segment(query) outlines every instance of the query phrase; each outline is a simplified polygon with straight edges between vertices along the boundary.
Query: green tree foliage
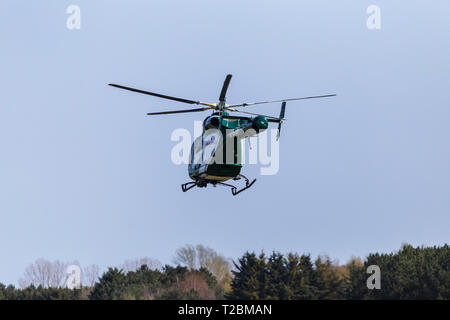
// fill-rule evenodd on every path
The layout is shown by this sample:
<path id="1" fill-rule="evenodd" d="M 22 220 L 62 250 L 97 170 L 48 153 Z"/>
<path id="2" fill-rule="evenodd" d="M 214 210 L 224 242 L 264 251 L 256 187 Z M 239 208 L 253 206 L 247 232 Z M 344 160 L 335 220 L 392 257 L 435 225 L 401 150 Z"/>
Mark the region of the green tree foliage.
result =
<path id="1" fill-rule="evenodd" d="M 344 283 L 342 289 L 342 293 L 347 299 L 352 300 L 361 299 L 368 290 L 366 285 L 367 276 L 365 272 L 364 264 L 360 259 L 354 258 L 344 267 L 345 272 L 344 279 Z"/>
<path id="2" fill-rule="evenodd" d="M 62 300 L 80 300 L 80 290 L 74 290 L 59 288 L 45 288 L 41 286 L 36 287 L 32 285 L 22 290 L 18 289 L 11 285 L 6 288 L 4 284 L 0 284 L 0 300 Z"/>
<path id="3" fill-rule="evenodd" d="M 319 299 L 338 299 L 342 298 L 341 293 L 341 289 L 343 282 L 341 278 L 338 273 L 337 267 L 333 265 L 329 258 L 324 258 L 318 257 L 315 262 L 315 268 L 313 271 L 313 279 L 312 283 L 314 286 L 315 295 L 314 298 Z"/>
<path id="4" fill-rule="evenodd" d="M 363 264 L 359 259 L 353 259 L 347 264 L 343 266 L 334 265 L 329 258 L 318 257 L 313 263 L 308 255 L 299 256 L 292 253 L 285 256 L 275 252 L 269 258 L 263 254 L 257 255 L 247 252 L 238 261 L 235 265 L 234 278 L 231 285 L 232 289 L 227 297 L 233 299 L 450 299 L 450 250 L 449 246 L 426 248 L 422 247 L 414 248 L 409 245 L 404 245 L 397 253 L 385 254 L 371 254 Z M 365 272 L 370 265 L 377 265 L 381 272 L 381 290 L 368 290 L 367 281 L 370 275 Z"/>
<path id="5" fill-rule="evenodd" d="M 311 299 L 314 297 L 313 276 L 313 265 L 309 255 L 304 255 L 300 256 L 296 254 L 291 253 L 287 255 L 285 262 L 285 267 L 287 271 L 287 280 L 286 285 L 289 293 L 286 297 L 286 299 Z"/>
<path id="6" fill-rule="evenodd" d="M 227 297 L 231 299 L 333 299 L 340 298 L 339 289 L 342 284 L 342 280 L 338 275 L 337 271 L 329 259 L 325 259 L 318 258 L 313 266 L 309 255 L 298 256 L 297 254 L 290 253 L 286 257 L 279 253 L 275 252 L 267 258 L 263 253 L 257 256 L 253 253 L 246 252 L 235 265 L 237 271 L 233 271 L 234 277 L 232 284 L 232 289 L 230 293 Z"/>
<path id="7" fill-rule="evenodd" d="M 102 300 L 125 299 L 130 300 L 139 299 L 218 299 L 223 298 L 222 288 L 218 285 L 214 276 L 207 269 L 193 270 L 179 266 L 178 267 L 164 266 L 163 271 L 150 269 L 144 264 L 140 269 L 124 274 L 121 270 L 115 269 L 110 269 L 100 278 L 99 282 L 95 285 L 89 298 L 95 300 Z"/>
<path id="8" fill-rule="evenodd" d="M 11 285 L 7 287 L 0 283 L 0 300 L 82 300 L 86 299 L 99 300 L 130 300 L 153 299 L 224 299 L 224 292 L 222 287 L 218 283 L 215 277 L 207 269 L 193 270 L 189 270 L 185 267 L 177 267 L 165 266 L 162 271 L 149 269 L 147 265 L 143 265 L 140 269 L 126 273 L 116 268 L 110 268 L 102 276 L 96 284 L 91 288 L 83 287 L 77 290 L 71 290 L 66 288 L 56 287 L 46 288 L 42 286 L 35 287 L 31 285 L 23 289 L 17 289 Z"/>
<path id="9" fill-rule="evenodd" d="M 237 264 L 235 263 L 236 271 L 232 271 L 234 277 L 231 285 L 233 291 L 227 296 L 232 299 L 243 299 L 250 300 L 265 299 L 267 290 L 267 271 L 265 257 L 263 253 L 259 256 L 253 253 L 246 252 L 242 258 L 240 258 Z"/>
<path id="10" fill-rule="evenodd" d="M 450 299 L 450 248 L 447 244 L 442 247 L 420 247 L 414 248 L 409 245 L 404 245 L 397 253 L 385 254 L 373 254 L 369 255 L 362 268 L 356 267 L 349 278 L 349 289 L 348 296 L 354 299 Z M 369 276 L 365 272 L 370 265 L 378 265 L 381 271 L 381 290 L 367 290 L 365 279 Z"/>
<path id="11" fill-rule="evenodd" d="M 122 271 L 115 268 L 109 268 L 107 272 L 105 272 L 96 285 L 90 295 L 90 299 L 97 300 L 110 300 L 119 299 L 123 290 L 128 284 L 126 280 L 126 275 Z"/>

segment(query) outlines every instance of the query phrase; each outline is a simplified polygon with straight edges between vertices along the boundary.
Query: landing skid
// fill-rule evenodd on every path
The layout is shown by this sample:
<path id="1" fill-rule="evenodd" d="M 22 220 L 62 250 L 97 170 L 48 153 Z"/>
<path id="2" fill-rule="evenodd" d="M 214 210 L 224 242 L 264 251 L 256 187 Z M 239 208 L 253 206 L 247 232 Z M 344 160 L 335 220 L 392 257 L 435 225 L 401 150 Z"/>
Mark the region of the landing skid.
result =
<path id="1" fill-rule="evenodd" d="M 231 191 L 233 195 L 234 196 L 251 187 L 256 181 L 256 179 L 250 182 L 248 178 L 243 175 L 239 175 L 232 179 L 235 180 L 240 180 L 241 178 L 245 179 L 246 185 L 242 188 L 238 190 L 237 187 L 227 183 L 215 181 L 205 180 L 201 180 L 201 179 L 183 184 L 181 185 L 183 193 L 184 192 L 186 192 L 196 186 L 201 187 L 205 187 L 209 184 L 211 184 L 215 187 L 217 185 L 221 185 L 226 186 L 231 188 Z"/>

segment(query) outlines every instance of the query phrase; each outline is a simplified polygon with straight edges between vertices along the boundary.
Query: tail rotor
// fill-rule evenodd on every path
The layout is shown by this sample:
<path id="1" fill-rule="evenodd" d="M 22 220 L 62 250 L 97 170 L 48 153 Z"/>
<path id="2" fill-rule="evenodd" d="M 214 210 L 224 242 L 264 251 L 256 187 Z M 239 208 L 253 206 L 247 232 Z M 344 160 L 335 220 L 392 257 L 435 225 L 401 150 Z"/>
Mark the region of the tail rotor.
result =
<path id="1" fill-rule="evenodd" d="M 285 114 L 286 102 L 284 102 L 286 101 L 282 102 L 280 114 L 279 119 L 278 129 L 277 136 L 277 142 L 279 139 L 281 130 L 281 126 L 283 122 Z"/>

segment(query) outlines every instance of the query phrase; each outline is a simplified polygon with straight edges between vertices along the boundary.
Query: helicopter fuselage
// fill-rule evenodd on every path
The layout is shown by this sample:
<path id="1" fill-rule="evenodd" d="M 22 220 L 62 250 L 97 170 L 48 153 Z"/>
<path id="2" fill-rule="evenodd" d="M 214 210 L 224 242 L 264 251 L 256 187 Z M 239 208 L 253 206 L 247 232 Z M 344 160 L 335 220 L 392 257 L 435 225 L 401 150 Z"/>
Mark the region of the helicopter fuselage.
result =
<path id="1" fill-rule="evenodd" d="M 240 173 L 242 166 L 242 140 L 264 131 L 268 128 L 268 120 L 262 116 L 258 116 L 253 118 L 240 116 L 230 116 L 225 112 L 221 118 L 220 113 L 214 113 L 203 121 L 203 130 L 202 135 L 195 139 L 191 147 L 190 163 L 188 167 L 188 172 L 191 179 L 197 181 L 203 181 L 212 183 L 217 182 L 222 182 L 237 177 Z"/>

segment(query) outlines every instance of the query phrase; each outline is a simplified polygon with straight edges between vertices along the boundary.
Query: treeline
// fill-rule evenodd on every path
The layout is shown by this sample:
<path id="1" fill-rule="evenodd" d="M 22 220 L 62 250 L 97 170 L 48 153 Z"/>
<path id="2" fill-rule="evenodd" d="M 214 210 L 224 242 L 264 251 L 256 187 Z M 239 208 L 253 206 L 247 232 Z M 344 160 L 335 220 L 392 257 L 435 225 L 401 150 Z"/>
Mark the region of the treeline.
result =
<path id="1" fill-rule="evenodd" d="M 231 284 L 232 290 L 226 297 L 233 299 L 450 299 L 450 247 L 446 245 L 442 247 L 425 248 L 421 247 L 415 248 L 409 245 L 404 245 L 398 253 L 384 254 L 370 254 L 363 264 L 359 259 L 354 259 L 344 266 L 335 265 L 327 258 L 317 258 L 313 263 L 309 255 L 288 254 L 284 256 L 279 253 L 274 253 L 268 257 L 263 254 L 245 253 L 236 265 L 237 270 L 233 271 L 234 277 Z M 369 266 L 378 266 L 380 275 L 380 289 L 369 289 L 368 284 L 372 282 Z"/>
<path id="2" fill-rule="evenodd" d="M 110 269 L 106 272 L 95 286 L 89 296 L 89 299 L 96 300 L 122 299 L 129 300 L 141 299 L 148 300 L 183 300 L 187 299 L 191 300 L 206 299 L 224 299 L 224 292 L 223 287 L 219 285 L 215 277 L 207 270 L 203 268 L 199 270 L 190 270 L 186 267 L 177 267 L 165 266 L 163 271 L 148 269 L 145 265 L 142 268 L 136 271 L 125 274 L 117 269 Z"/>
<path id="3" fill-rule="evenodd" d="M 66 288 L 58 288 L 38 286 L 31 285 L 23 289 L 17 289 L 12 286 L 6 287 L 0 283 L 0 300 L 104 300 L 183 300 L 187 299 L 191 300 L 206 299 L 224 299 L 224 291 L 223 286 L 219 285 L 216 279 L 210 272 L 205 269 L 195 270 L 190 270 L 186 267 L 176 266 L 178 267 L 165 266 L 163 271 L 150 269 L 144 264 L 140 269 L 126 273 L 122 270 L 115 268 L 108 269 L 93 287 L 82 287 L 78 289 L 71 290 Z"/>
<path id="4" fill-rule="evenodd" d="M 275 251 L 270 255 L 248 252 L 236 261 L 232 263 L 211 249 L 200 246 L 187 246 L 178 250 L 175 259 L 176 267 L 167 265 L 163 267 L 148 262 L 132 268 L 110 268 L 90 286 L 85 286 L 74 290 L 32 284 L 20 289 L 0 284 L 0 299 L 20 300 L 39 299 L 51 300 L 70 299 L 78 300 L 91 299 L 224 299 L 385 299 L 450 299 L 450 247 L 446 245 L 439 247 L 413 247 L 405 244 L 398 252 L 387 254 L 370 254 L 363 262 L 356 257 L 344 265 L 340 265 L 325 257 L 312 259 L 310 255 L 291 253 L 284 255 Z M 379 271 L 379 279 L 373 280 L 370 266 L 376 266 Z M 379 289 L 369 289 L 368 284 L 379 281 Z"/>

